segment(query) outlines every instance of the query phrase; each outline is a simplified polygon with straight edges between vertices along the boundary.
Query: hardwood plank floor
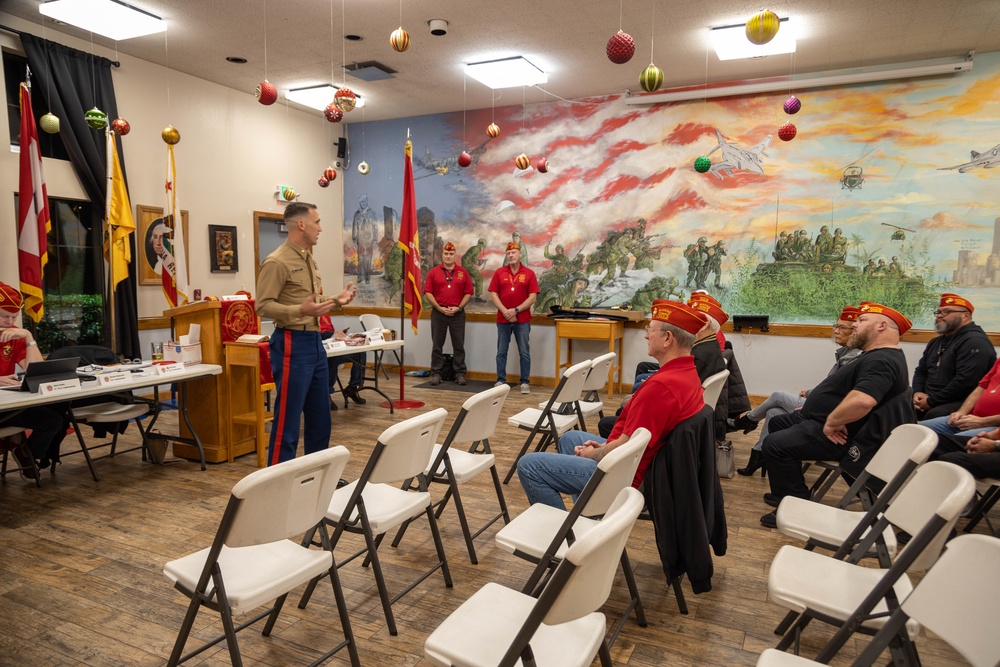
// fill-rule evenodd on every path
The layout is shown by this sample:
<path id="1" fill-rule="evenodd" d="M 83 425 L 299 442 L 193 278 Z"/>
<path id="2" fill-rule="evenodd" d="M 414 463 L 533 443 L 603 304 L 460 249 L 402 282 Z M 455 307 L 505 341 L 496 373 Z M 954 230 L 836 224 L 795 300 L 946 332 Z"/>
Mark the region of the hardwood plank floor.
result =
<path id="1" fill-rule="evenodd" d="M 0 665 L 161 665 L 169 653 L 187 603 L 162 576 L 163 563 L 209 545 L 233 485 L 256 468 L 253 455 L 200 471 L 196 463 L 171 459 L 163 467 L 142 462 L 137 451 L 96 462 L 102 482 L 94 483 L 72 436 L 64 442 L 65 459 L 54 474 L 44 471 L 42 489 L 12 474 L 0 483 Z M 662 573 L 650 522 L 637 522 L 627 543 L 650 626 L 642 629 L 629 619 L 612 651 L 615 664 L 639 667 L 670 665 L 753 665 L 762 650 L 778 642 L 772 631 L 784 611 L 767 600 L 767 570 L 776 549 L 792 541 L 760 525 L 757 518 L 768 510 L 760 496 L 769 489 L 766 479 L 738 477 L 723 481 L 729 530 L 729 553 L 716 560 L 712 592 L 696 596 L 684 582 L 690 615 L 682 616 Z M 475 541 L 480 563 L 472 566 L 451 505 L 440 522 L 455 586 L 449 590 L 437 572 L 394 606 L 399 635 L 389 634 L 370 572 L 354 561 L 340 570 L 363 665 L 423 666 L 423 641 L 441 620 L 483 584 L 493 580 L 519 589 L 531 567 L 494 546 L 495 525 Z M 300 611 L 291 595 L 269 639 L 250 629 L 239 636 L 245 664 L 279 667 L 308 663 L 340 640 L 341 632 L 330 585 L 320 585 L 307 609 Z M 426 408 L 389 414 L 369 392 L 368 404 L 335 411 L 332 444 L 344 444 L 353 453 L 345 475 L 352 480 L 359 475 L 380 431 L 420 411 L 441 406 L 449 410 L 448 428 L 468 393 L 412 388 L 423 379 L 408 379 L 407 397 L 426 402 Z M 398 591 L 434 557 L 427 523 L 415 522 L 396 550 L 386 542 L 380 551 L 391 595 Z M 460 489 L 472 526 L 477 527 L 495 513 L 496 499 L 487 474 Z M 501 475 L 505 474 L 525 436 L 502 420 L 493 445 Z M 925 666 L 961 664 L 957 654 L 935 637 L 922 636 L 918 643 Z M 537 388 L 525 397 L 513 391 L 505 407 L 504 417 L 547 398 L 550 389 Z M 814 656 L 833 631 L 815 622 L 804 635 L 803 654 Z M 621 575 L 605 609 L 609 620 L 622 614 L 628 598 Z M 503 491 L 513 516 L 528 506 L 516 477 Z M 213 637 L 220 625 L 209 612 L 202 612 L 193 629 L 197 638 Z M 227 650 L 216 646 L 190 662 L 196 665 L 229 665 Z M 756 435 L 734 434 L 738 465 L 744 464 Z M 868 639 L 861 637 L 849 643 L 832 664 L 848 664 Z M 340 558 L 363 545 L 358 536 L 347 535 L 338 550 Z M 176 413 L 164 413 L 158 425 L 163 432 L 175 431 Z M 342 651 L 330 664 L 350 664 Z M 121 442 L 136 442 L 133 426 Z M 604 403 L 617 407 L 620 396 Z M 844 492 L 839 484 L 829 497 Z"/>

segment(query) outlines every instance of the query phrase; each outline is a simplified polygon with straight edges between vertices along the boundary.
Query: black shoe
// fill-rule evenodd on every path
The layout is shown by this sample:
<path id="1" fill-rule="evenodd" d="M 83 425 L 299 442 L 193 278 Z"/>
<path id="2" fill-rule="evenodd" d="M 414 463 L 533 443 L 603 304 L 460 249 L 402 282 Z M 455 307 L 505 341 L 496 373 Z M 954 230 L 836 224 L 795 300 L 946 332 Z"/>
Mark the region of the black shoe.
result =
<path id="1" fill-rule="evenodd" d="M 365 404 L 367 400 L 360 396 L 358 389 L 354 387 L 347 387 L 344 391 L 344 395 L 351 400 L 357 404 Z"/>
<path id="2" fill-rule="evenodd" d="M 764 493 L 763 498 L 764 502 L 768 505 L 777 508 L 783 498 L 772 493 Z"/>
<path id="3" fill-rule="evenodd" d="M 336 411 L 339 409 L 334 398 L 331 397 L 330 405 L 331 409 L 331 411 Z"/>
<path id="4" fill-rule="evenodd" d="M 12 450 L 12 452 L 19 465 L 21 474 L 28 479 L 36 479 L 37 476 L 32 455 L 26 444 L 23 442 Z"/>
<path id="5" fill-rule="evenodd" d="M 759 468 L 761 471 L 761 476 L 766 477 L 766 466 L 762 451 L 752 448 L 749 461 L 746 467 L 738 469 L 736 472 L 742 476 L 752 476 Z"/>
<path id="6" fill-rule="evenodd" d="M 429 384 L 432 386 L 436 386 L 442 384 L 442 379 L 441 375 L 435 373 L 430 376 Z"/>
<path id="7" fill-rule="evenodd" d="M 736 431 L 742 429 L 744 434 L 749 434 L 758 428 L 760 422 L 749 419 L 746 414 L 744 414 L 734 420 L 734 426 Z"/>
<path id="8" fill-rule="evenodd" d="M 776 511 L 773 511 L 760 517 L 760 523 L 766 527 L 771 528 L 777 528 Z"/>

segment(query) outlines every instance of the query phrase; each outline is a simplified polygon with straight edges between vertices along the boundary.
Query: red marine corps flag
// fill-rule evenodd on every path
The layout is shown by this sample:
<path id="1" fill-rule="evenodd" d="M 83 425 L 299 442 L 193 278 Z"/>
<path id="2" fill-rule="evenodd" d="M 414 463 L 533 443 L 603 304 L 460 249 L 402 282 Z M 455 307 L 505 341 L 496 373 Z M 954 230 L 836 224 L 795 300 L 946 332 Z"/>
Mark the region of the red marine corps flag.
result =
<path id="1" fill-rule="evenodd" d="M 414 333 L 418 333 L 418 320 L 422 309 L 421 268 L 417 222 L 414 180 L 412 166 L 412 143 L 408 138 L 405 147 L 404 187 L 400 233 L 398 244 L 405 256 L 403 265 L 404 275 L 404 296 L 405 310 L 411 317 L 411 325 Z"/>
<path id="2" fill-rule="evenodd" d="M 47 194 L 42 165 L 42 157 L 31 103 L 29 86 L 25 83 L 20 83 L 20 109 L 21 113 L 18 212 L 18 256 L 20 289 L 24 297 L 24 310 L 37 324 L 44 315 L 42 281 L 44 268 L 47 262 L 47 234 L 51 227 Z"/>

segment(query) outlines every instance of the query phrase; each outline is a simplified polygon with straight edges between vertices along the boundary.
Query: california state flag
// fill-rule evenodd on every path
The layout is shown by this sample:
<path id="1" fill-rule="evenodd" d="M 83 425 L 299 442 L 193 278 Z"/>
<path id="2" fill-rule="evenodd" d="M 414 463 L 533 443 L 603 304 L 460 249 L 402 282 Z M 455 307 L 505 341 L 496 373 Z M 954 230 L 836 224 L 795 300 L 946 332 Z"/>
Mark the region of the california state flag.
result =
<path id="1" fill-rule="evenodd" d="M 51 228 L 47 194 L 43 171 L 41 152 L 30 97 L 30 90 L 25 83 L 20 83 L 20 109 L 21 113 L 18 212 L 18 256 L 20 288 L 24 298 L 24 310 L 37 324 L 44 315 L 42 278 L 47 260 L 47 234 Z"/>

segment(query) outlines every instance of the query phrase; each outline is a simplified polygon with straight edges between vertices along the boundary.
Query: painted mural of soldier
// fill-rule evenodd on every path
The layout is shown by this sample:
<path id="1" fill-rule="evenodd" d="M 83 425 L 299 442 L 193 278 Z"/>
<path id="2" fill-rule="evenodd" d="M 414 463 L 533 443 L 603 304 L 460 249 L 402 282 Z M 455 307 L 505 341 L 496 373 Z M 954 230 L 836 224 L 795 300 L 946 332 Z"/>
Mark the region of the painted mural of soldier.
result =
<path id="1" fill-rule="evenodd" d="M 686 293 L 679 287 L 679 280 L 675 277 L 654 276 L 650 281 L 636 291 L 629 303 L 634 311 L 645 313 L 649 312 L 653 301 L 659 299 L 667 299 L 683 301 Z"/>
<path id="2" fill-rule="evenodd" d="M 789 243 L 788 236 L 788 232 L 782 231 L 779 236 L 779 239 L 776 241 L 774 251 L 772 252 L 772 256 L 775 262 L 780 262 L 787 261 L 788 257 L 788 247 Z"/>
<path id="3" fill-rule="evenodd" d="M 818 260 L 823 260 L 829 255 L 832 250 L 833 244 L 833 238 L 829 233 L 829 227 L 825 225 L 821 227 L 820 233 L 816 238 L 814 246 L 815 246 L 815 255 Z"/>
<path id="4" fill-rule="evenodd" d="M 563 244 L 557 244 L 555 248 L 555 254 L 551 254 L 549 251 L 550 245 L 546 244 L 543 250 L 543 255 L 545 259 L 551 260 L 552 264 L 552 268 L 564 271 L 568 270 L 570 262 L 570 260 L 565 254 Z"/>
<path id="5" fill-rule="evenodd" d="M 379 238 L 378 227 L 378 222 L 375 211 L 369 205 L 368 196 L 365 192 L 359 198 L 359 207 L 354 214 L 352 224 L 352 238 L 358 253 L 358 271 L 357 276 L 358 280 L 369 284 L 372 273 L 373 257 L 377 247 Z"/>
<path id="6" fill-rule="evenodd" d="M 526 244 L 523 243 L 521 239 L 521 235 L 519 231 L 515 230 L 511 236 L 513 242 L 518 244 L 521 252 L 521 264 L 527 265 L 527 249 Z M 508 261 L 505 256 L 503 263 L 505 267 L 508 263 Z"/>
<path id="7" fill-rule="evenodd" d="M 403 261 L 404 253 L 398 244 L 393 244 L 386 259 L 383 277 L 388 284 L 387 289 L 387 302 L 391 304 L 402 288 Z"/>
<path id="8" fill-rule="evenodd" d="M 720 240 L 714 245 L 709 248 L 709 253 L 708 268 L 706 278 L 714 274 L 714 286 L 717 288 L 722 288 L 721 281 L 723 257 L 727 256 L 728 254 L 724 241 Z"/>
<path id="9" fill-rule="evenodd" d="M 471 246 L 462 256 L 461 265 L 468 271 L 473 282 L 473 299 L 478 302 L 485 302 L 486 300 L 482 297 L 483 279 L 479 270 L 485 266 L 485 259 L 480 259 L 480 256 L 485 246 L 486 242 L 485 238 L 480 238 L 475 246 Z"/>
<path id="10" fill-rule="evenodd" d="M 685 283 L 685 287 L 690 287 L 693 279 L 698 285 L 698 275 L 701 271 L 703 265 L 707 262 L 708 256 L 706 247 L 707 241 L 707 237 L 700 237 L 695 244 L 689 244 L 684 252 L 684 256 L 688 263 L 688 271 Z"/>

